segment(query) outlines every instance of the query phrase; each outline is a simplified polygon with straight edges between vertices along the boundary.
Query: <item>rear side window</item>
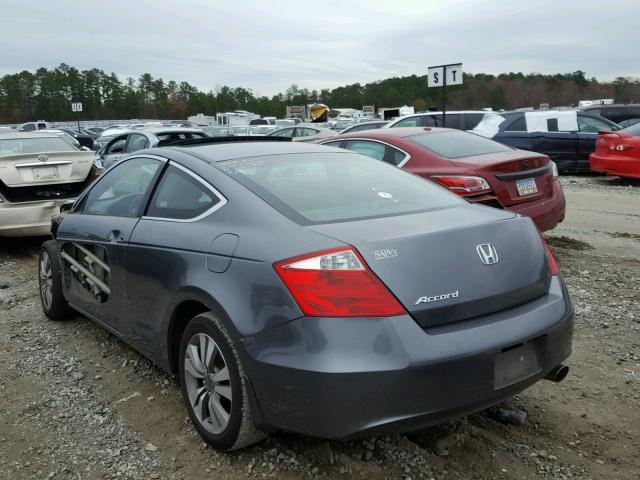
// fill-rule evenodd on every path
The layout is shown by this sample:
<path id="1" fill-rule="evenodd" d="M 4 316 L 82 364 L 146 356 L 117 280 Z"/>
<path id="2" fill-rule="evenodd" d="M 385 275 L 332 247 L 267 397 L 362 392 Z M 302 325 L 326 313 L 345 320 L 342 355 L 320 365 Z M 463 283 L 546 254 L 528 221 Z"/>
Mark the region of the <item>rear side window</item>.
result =
<path id="1" fill-rule="evenodd" d="M 150 217 L 183 220 L 193 219 L 203 214 L 219 203 L 221 199 L 202 183 L 191 175 L 174 166 L 170 165 L 164 174 L 152 199 L 146 215 Z"/>
<path id="2" fill-rule="evenodd" d="M 461 131 L 442 131 L 422 134 L 409 137 L 411 141 L 443 158 L 452 159 L 510 151 L 511 148 L 489 139 L 474 134 Z"/>
<path id="3" fill-rule="evenodd" d="M 640 123 L 636 123 L 636 124 L 630 126 L 622 130 L 624 132 L 634 136 L 640 136 Z"/>
<path id="4" fill-rule="evenodd" d="M 514 120 L 509 126 L 505 128 L 505 131 L 527 131 L 526 122 L 524 115 Z"/>
<path id="5" fill-rule="evenodd" d="M 350 141 L 346 144 L 345 148 L 352 151 L 363 154 L 369 157 L 374 158 L 378 160 L 384 160 L 386 152 L 386 146 L 380 143 L 368 141 Z"/>
<path id="6" fill-rule="evenodd" d="M 222 171 L 242 184 L 286 216 L 302 225 L 336 222 L 401 215 L 454 206 L 465 202 L 454 194 L 430 182 L 383 162 L 375 162 L 360 155 L 346 153 L 285 154 L 223 161 L 216 164 Z"/>

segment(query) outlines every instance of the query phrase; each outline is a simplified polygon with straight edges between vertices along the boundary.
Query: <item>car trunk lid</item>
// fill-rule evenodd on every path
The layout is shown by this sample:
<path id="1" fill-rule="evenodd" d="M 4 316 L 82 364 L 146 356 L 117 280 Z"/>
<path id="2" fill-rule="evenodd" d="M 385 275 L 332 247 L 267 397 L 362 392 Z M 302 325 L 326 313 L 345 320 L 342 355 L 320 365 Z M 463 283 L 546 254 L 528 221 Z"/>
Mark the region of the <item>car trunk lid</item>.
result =
<path id="1" fill-rule="evenodd" d="M 35 154 L 23 154 L 0 157 L 0 180 L 7 188 L 50 184 L 79 182 L 86 179 L 92 167 L 95 154 L 92 152 L 78 151 L 76 152 L 62 152 Z"/>
<path id="2" fill-rule="evenodd" d="M 480 176 L 486 179 L 503 207 L 508 207 L 520 204 L 539 200 L 552 195 L 553 168 L 549 158 L 538 154 L 516 150 L 507 152 L 463 158 L 452 161 L 455 165 L 472 169 Z"/>
<path id="3" fill-rule="evenodd" d="M 551 279 L 543 245 L 535 228 L 527 218 L 516 217 L 507 212 L 477 205 L 470 205 L 451 209 L 379 219 L 320 225 L 308 228 L 356 247 L 371 269 L 391 291 L 421 326 L 428 327 L 459 321 L 503 310 L 532 300 L 546 294 Z M 494 253 L 498 262 L 485 257 Z"/>

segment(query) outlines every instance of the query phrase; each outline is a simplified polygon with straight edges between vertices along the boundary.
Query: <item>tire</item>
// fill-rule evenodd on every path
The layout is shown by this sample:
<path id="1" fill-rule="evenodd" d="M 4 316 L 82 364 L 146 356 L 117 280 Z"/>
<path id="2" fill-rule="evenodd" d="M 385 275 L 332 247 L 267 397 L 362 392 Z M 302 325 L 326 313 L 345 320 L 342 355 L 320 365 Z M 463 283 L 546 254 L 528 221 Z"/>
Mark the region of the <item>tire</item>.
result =
<path id="1" fill-rule="evenodd" d="M 194 317 L 188 324 L 180 341 L 179 372 L 181 388 L 189 416 L 194 426 L 204 441 L 215 449 L 221 451 L 229 451 L 236 450 L 260 441 L 266 435 L 255 427 L 252 416 L 243 367 L 236 349 L 222 321 L 210 311 Z"/>
<path id="2" fill-rule="evenodd" d="M 64 297 L 62 289 L 62 271 L 57 241 L 50 240 L 43 243 L 40 250 L 38 267 L 39 289 L 42 308 L 44 313 L 50 320 L 59 321 L 73 317 L 75 314 Z"/>

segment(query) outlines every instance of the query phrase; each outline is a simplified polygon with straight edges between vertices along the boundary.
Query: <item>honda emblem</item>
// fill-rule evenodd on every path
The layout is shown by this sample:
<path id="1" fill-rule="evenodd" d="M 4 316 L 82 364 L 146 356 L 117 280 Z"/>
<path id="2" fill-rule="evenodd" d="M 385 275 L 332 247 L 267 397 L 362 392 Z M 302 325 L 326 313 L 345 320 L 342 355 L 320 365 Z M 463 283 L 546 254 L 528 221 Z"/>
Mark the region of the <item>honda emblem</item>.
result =
<path id="1" fill-rule="evenodd" d="M 484 244 L 476 245 L 476 250 L 483 264 L 487 265 L 491 265 L 496 264 L 499 260 L 497 252 L 494 246 L 489 243 Z"/>

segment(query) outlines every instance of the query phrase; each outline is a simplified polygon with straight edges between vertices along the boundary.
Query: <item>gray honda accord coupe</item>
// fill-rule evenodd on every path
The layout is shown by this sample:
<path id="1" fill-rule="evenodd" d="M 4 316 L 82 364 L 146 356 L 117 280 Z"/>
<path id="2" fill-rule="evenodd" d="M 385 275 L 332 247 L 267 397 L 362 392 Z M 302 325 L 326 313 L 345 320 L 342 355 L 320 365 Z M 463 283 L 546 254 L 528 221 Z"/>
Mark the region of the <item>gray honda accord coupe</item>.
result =
<path id="1" fill-rule="evenodd" d="M 258 441 L 268 432 L 280 429 L 327 438 L 346 438 L 419 429 L 486 408 L 518 393 L 543 378 L 559 381 L 568 373 L 563 363 L 570 354 L 573 325 L 571 303 L 552 253 L 530 219 L 505 211 L 467 202 L 442 187 L 377 160 L 335 147 L 254 139 L 197 139 L 137 152 L 110 168 L 52 223 L 53 238 L 42 245 L 39 274 L 42 305 L 46 316 L 57 321 L 80 313 L 103 326 L 162 367 L 178 375 L 189 416 L 203 440 L 219 450 L 234 450 Z"/>

